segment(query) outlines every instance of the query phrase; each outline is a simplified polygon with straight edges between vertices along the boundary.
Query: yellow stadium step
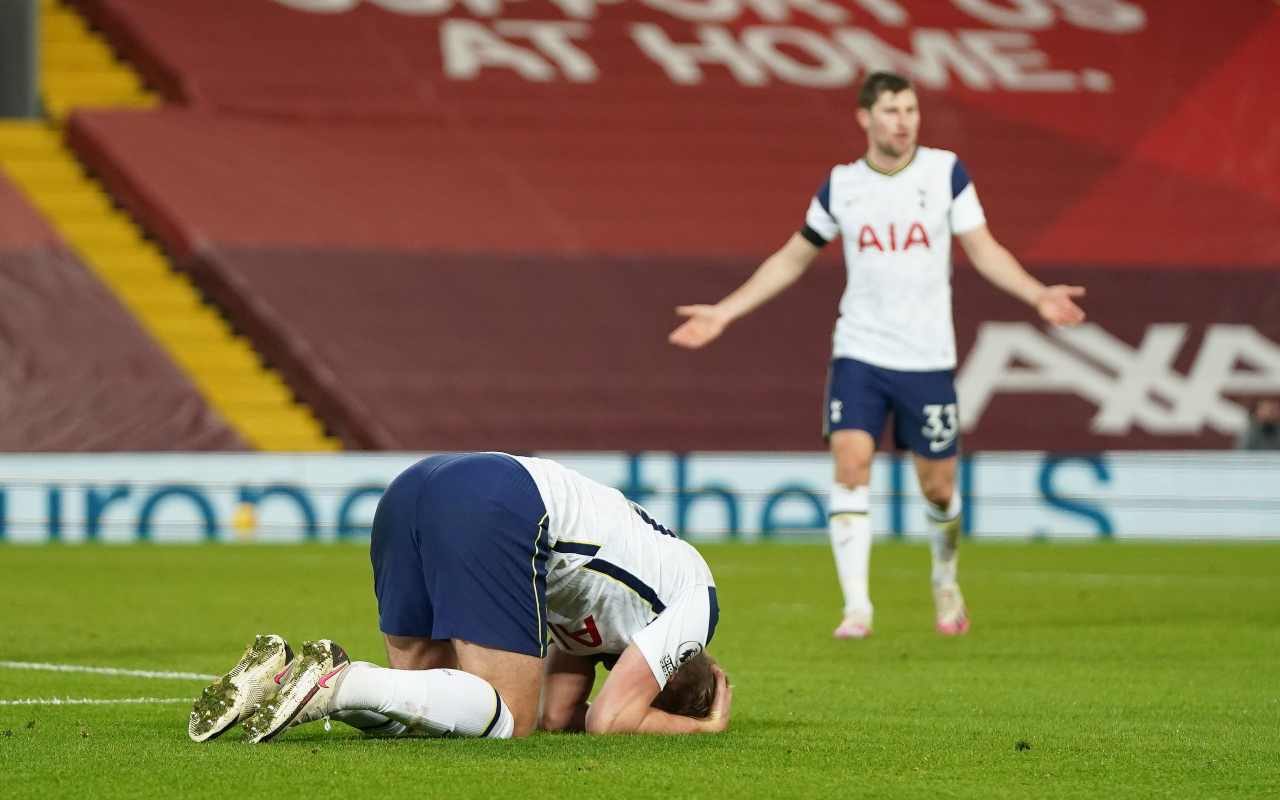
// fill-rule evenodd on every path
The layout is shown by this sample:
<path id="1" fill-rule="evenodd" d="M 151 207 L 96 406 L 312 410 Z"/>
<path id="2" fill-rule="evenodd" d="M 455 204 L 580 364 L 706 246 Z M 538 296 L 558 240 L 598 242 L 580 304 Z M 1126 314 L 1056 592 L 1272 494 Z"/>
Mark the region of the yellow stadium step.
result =
<path id="1" fill-rule="evenodd" d="M 56 160 L 45 158 L 10 158 L 0 153 L 0 166 L 17 181 L 29 185 L 38 185 L 44 187 L 56 186 L 65 189 L 84 185 L 87 181 L 84 173 L 74 161 Z"/>
<path id="2" fill-rule="evenodd" d="M 59 134 L 42 121 L 26 121 L 10 120 L 0 131 L 0 161 L 47 160 L 56 156 L 61 146 Z"/>
<path id="3" fill-rule="evenodd" d="M 162 315 L 177 314 L 197 314 L 205 307 L 198 293 L 191 288 L 151 282 L 114 286 L 116 293 L 130 309 L 137 313 Z"/>
<path id="4" fill-rule="evenodd" d="M 263 367 L 262 360 L 246 339 L 235 334 L 218 312 L 206 303 L 188 278 L 173 270 L 166 256 L 82 169 L 64 145 L 58 125 L 74 108 L 146 108 L 161 102 L 129 66 L 117 60 L 110 48 L 73 9 L 52 0 L 41 0 L 41 93 L 47 115 L 55 124 L 0 121 L 0 165 L 64 239 L 192 381 L 209 403 L 251 445 L 262 450 L 321 451 L 341 449 L 308 408 L 299 405 L 280 375 Z"/>
<path id="5" fill-rule="evenodd" d="M 105 70 L 92 69 L 88 70 L 69 68 L 51 68 L 44 71 L 41 77 L 42 86 L 47 93 L 68 93 L 78 95 L 90 95 L 97 93 L 109 96 L 127 95 L 140 93 L 143 89 L 142 81 L 138 76 L 128 71 L 111 69 Z"/>
<path id="6" fill-rule="evenodd" d="M 100 192 L 72 189 L 66 190 L 52 189 L 46 194 L 41 196 L 35 204 L 38 209 L 46 214 L 69 220 L 82 218 L 87 219 L 99 218 L 115 211 L 110 199 Z"/>
<path id="7" fill-rule="evenodd" d="M 142 241 L 141 232 L 135 227 L 121 220 L 118 215 L 95 219 L 88 219 L 80 217 L 65 220 L 54 217 L 59 223 L 59 232 L 69 241 L 83 250 L 92 250 L 97 244 L 116 247 L 133 245 Z"/>
<path id="8" fill-rule="evenodd" d="M 312 416 L 299 406 L 294 406 L 289 410 L 280 411 L 264 408 L 257 404 L 246 404 L 241 407 L 240 419 L 244 430 L 254 438 L 269 438 L 277 436 L 285 436 L 296 438 L 306 435 L 315 435 L 321 432 Z"/>
<path id="9" fill-rule="evenodd" d="M 196 309 L 189 313 L 177 311 L 151 309 L 147 314 L 138 316 L 144 327 L 163 340 L 178 343 L 197 340 L 217 341 L 218 337 L 228 334 L 226 323 L 214 314 L 204 309 Z"/>
<path id="10" fill-rule="evenodd" d="M 90 38 L 56 42 L 43 41 L 44 46 L 39 55 L 41 68 L 47 70 L 68 70 L 73 69 L 97 71 L 116 67 L 116 60 L 109 47 L 99 41 Z"/>
<path id="11" fill-rule="evenodd" d="M 128 66 L 117 60 L 108 45 L 96 35 L 74 10 L 55 4 L 42 6 L 40 55 L 41 73 L 41 94 L 46 112 L 56 121 L 61 121 L 75 108 L 134 107 L 150 107 L 158 104 L 158 98 L 146 90 L 140 76 Z"/>
<path id="12" fill-rule="evenodd" d="M 197 375 L 197 384 L 206 395 L 219 401 L 224 405 L 245 408 L 260 408 L 266 412 L 294 402 L 293 394 L 282 384 L 270 381 L 218 379 L 213 381 L 202 375 Z"/>

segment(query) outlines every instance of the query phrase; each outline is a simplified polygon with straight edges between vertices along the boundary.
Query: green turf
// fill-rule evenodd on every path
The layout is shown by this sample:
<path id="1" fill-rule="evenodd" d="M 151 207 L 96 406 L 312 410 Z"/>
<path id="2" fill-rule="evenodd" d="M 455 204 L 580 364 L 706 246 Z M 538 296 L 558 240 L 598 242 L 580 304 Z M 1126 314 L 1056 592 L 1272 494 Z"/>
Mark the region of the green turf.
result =
<path id="1" fill-rule="evenodd" d="M 925 548 L 901 543 L 878 546 L 872 561 L 877 633 L 867 642 L 831 641 L 838 602 L 829 550 L 823 545 L 729 545 L 704 548 L 716 575 L 723 612 L 713 649 L 736 684 L 733 729 L 723 736 L 685 738 L 597 737 L 541 734 L 518 742 L 448 740 L 364 741 L 339 725 L 300 727 L 270 745 L 244 745 L 237 730 L 212 743 L 193 745 L 185 736 L 188 705 L 0 706 L 0 797 L 78 797 L 395 796 L 517 798 L 540 794 L 576 797 L 892 797 L 919 798 L 1280 797 L 1280 545 L 980 544 L 965 550 L 961 575 L 976 623 L 967 639 L 943 639 L 932 632 Z M 214 673 L 228 669 L 255 633 L 275 631 L 294 641 L 331 636 L 358 658 L 381 661 L 366 553 L 356 545 L 290 547 L 0 547 L 0 659 Z M 194 698 L 203 684 L 193 681 L 0 669 L 0 698 Z"/>

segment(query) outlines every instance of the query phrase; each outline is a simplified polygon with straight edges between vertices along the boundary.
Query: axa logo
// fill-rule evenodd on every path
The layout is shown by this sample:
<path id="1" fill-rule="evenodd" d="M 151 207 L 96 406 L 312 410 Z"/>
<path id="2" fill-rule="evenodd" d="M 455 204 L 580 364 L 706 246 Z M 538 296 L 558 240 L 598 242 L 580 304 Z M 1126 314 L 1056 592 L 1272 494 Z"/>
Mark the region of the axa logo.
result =
<path id="1" fill-rule="evenodd" d="M 879 231 L 873 226 L 866 224 L 862 225 L 857 236 L 858 251 L 875 250 L 882 252 L 905 252 L 916 246 L 931 250 L 931 243 L 924 225 L 917 221 L 902 229 L 895 223 L 890 223 Z"/>
<path id="2" fill-rule="evenodd" d="M 992 398 L 999 393 L 1030 394 L 1059 393 L 1083 397 L 1098 408 L 1089 427 L 1094 434 L 1120 436 L 1135 431 L 1158 435 L 1196 435 L 1208 429 L 1229 436 L 1247 424 L 1247 411 L 1226 396 L 1280 395 L 1280 346 L 1249 325 L 1210 324 L 1185 375 L 1174 366 L 1186 343 L 1190 326 L 1179 323 L 1150 324 L 1137 346 L 1132 346 L 1095 323 L 1044 332 L 1029 323 L 985 322 L 980 328 L 975 343 L 956 378 L 963 431 L 977 427 Z"/>

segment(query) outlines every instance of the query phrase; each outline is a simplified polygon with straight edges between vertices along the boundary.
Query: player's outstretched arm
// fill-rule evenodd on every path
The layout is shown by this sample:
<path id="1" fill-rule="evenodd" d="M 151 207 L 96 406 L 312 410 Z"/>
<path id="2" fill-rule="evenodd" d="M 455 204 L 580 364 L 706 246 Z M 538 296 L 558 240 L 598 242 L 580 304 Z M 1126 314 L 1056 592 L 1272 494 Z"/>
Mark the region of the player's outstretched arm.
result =
<path id="1" fill-rule="evenodd" d="M 595 663 L 588 659 L 570 654 L 552 643 L 547 656 L 541 708 L 538 729 L 550 731 L 581 732 L 586 729 L 586 718 L 589 707 L 588 699 L 595 680 Z"/>
<path id="2" fill-rule="evenodd" d="M 602 687 L 586 716 L 586 731 L 593 734 L 628 733 L 669 734 L 718 733 L 728 729 L 732 700 L 732 690 L 723 671 L 715 665 L 716 693 L 709 716 L 702 719 L 671 714 L 650 706 L 659 693 L 659 686 L 639 648 L 632 644 L 625 650 Z"/>
<path id="3" fill-rule="evenodd" d="M 1026 272 L 1013 255 L 996 240 L 985 225 L 956 236 L 975 268 L 989 281 L 1006 292 L 1022 300 L 1034 308 L 1045 321 L 1055 325 L 1075 325 L 1085 320 L 1085 313 L 1074 300 L 1085 295 L 1084 287 L 1062 285 L 1046 286 Z"/>
<path id="4" fill-rule="evenodd" d="M 714 305 L 689 305 L 677 307 L 677 314 L 687 319 L 669 335 L 669 343 L 691 349 L 700 348 L 717 338 L 729 324 L 760 306 L 795 282 L 807 269 L 821 251 L 797 232 L 781 248 L 762 263 L 745 283 Z"/>

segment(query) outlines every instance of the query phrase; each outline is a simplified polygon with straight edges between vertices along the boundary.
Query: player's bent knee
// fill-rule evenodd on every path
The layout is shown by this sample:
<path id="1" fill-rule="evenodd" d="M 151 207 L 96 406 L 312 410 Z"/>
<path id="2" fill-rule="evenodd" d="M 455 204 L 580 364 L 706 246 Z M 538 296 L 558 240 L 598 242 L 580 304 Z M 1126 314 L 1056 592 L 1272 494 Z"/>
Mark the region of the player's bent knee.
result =
<path id="1" fill-rule="evenodd" d="M 454 647 L 460 669 L 480 677 L 489 682 L 500 694 L 507 705 L 514 720 L 513 736 L 519 737 L 527 735 L 535 729 L 538 718 L 538 709 L 542 683 L 543 667 L 542 658 L 482 646 L 459 639 L 454 639 Z"/>
<path id="2" fill-rule="evenodd" d="M 841 448 L 833 452 L 835 467 L 835 479 L 837 483 L 849 489 L 855 489 L 869 484 L 873 452 L 864 454 L 859 450 L 853 450 L 846 448 Z"/>
<path id="3" fill-rule="evenodd" d="M 937 507 L 946 507 L 950 502 L 955 490 L 954 481 L 945 479 L 922 481 L 921 491 L 926 500 L 931 504 Z"/>
<path id="4" fill-rule="evenodd" d="M 870 481 L 870 461 L 856 460 L 849 459 L 836 461 L 835 478 L 836 482 L 850 490 L 869 485 Z"/>

